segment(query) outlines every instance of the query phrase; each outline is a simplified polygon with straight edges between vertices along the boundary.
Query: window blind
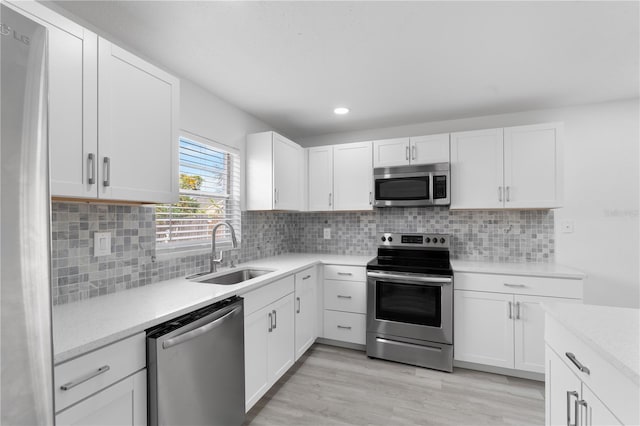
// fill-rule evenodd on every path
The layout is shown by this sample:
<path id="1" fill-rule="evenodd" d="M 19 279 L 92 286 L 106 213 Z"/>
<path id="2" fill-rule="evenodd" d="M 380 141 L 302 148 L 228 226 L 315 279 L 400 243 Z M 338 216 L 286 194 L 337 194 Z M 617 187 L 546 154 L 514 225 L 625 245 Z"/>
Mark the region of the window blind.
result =
<path id="1" fill-rule="evenodd" d="M 218 147 L 204 141 L 181 137 L 179 143 L 179 176 L 180 194 L 179 202 L 174 204 L 160 205 L 156 207 L 156 235 L 157 249 L 209 244 L 213 227 L 220 222 L 230 222 L 234 228 L 238 242 L 241 238 L 240 183 L 240 163 L 238 154 Z M 228 227 L 222 226 L 216 230 L 216 243 L 218 247 L 231 246 L 231 235 Z"/>

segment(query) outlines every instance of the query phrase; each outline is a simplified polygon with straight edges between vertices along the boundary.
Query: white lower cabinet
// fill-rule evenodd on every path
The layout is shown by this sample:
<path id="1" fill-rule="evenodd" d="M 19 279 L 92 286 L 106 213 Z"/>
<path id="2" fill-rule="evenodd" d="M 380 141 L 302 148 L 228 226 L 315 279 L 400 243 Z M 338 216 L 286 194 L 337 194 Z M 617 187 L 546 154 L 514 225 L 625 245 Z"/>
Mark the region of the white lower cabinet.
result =
<path id="1" fill-rule="evenodd" d="M 314 266 L 303 271 L 295 275 L 295 360 L 297 361 L 315 341 L 317 334 L 317 268 Z"/>
<path id="2" fill-rule="evenodd" d="M 99 392 L 56 415 L 56 426 L 79 425 L 85 426 L 112 425 L 145 426 L 147 422 L 147 402 L 146 398 L 147 386 L 146 369 L 145 369 Z"/>
<path id="3" fill-rule="evenodd" d="M 365 267 L 340 265 L 324 265 L 323 299 L 323 337 L 340 342 L 351 343 L 362 345 L 366 344 L 366 272 Z"/>
<path id="4" fill-rule="evenodd" d="M 454 278 L 456 289 L 454 293 L 454 360 L 496 367 L 539 373 L 545 373 L 544 328 L 545 321 L 541 303 L 548 302 L 581 303 L 582 293 L 582 280 L 574 280 L 518 276 L 463 273 L 457 273 Z"/>
<path id="5" fill-rule="evenodd" d="M 244 295 L 245 301 L 245 411 L 249 410 L 286 371 L 293 365 L 295 356 L 294 345 L 295 336 L 294 315 L 294 277 L 293 275 Z"/>

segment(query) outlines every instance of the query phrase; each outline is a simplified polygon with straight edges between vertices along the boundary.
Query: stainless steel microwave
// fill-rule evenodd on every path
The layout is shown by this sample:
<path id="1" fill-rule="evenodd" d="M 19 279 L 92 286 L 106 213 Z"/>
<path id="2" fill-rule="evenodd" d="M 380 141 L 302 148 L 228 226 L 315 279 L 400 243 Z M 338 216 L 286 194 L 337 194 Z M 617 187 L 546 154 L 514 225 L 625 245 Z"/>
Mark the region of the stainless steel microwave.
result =
<path id="1" fill-rule="evenodd" d="M 450 163 L 436 163 L 432 164 L 379 168 L 374 168 L 374 207 L 413 206 L 450 205 Z"/>

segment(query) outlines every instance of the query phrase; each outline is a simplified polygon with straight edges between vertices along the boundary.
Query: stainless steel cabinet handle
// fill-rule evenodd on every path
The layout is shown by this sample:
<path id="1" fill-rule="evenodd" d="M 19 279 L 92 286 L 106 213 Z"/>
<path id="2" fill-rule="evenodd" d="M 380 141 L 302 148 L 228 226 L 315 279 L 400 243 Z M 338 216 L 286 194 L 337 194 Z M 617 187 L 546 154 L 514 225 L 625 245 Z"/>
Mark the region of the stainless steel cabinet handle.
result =
<path id="1" fill-rule="evenodd" d="M 88 156 L 88 163 L 89 169 L 90 171 L 88 180 L 88 184 L 92 185 L 95 184 L 95 157 L 93 153 L 89 153 Z"/>
<path id="2" fill-rule="evenodd" d="M 351 326 L 347 326 L 337 325 L 337 328 L 342 329 L 351 330 L 352 328 Z"/>
<path id="3" fill-rule="evenodd" d="M 498 194 L 499 202 L 502 202 L 503 201 L 502 192 L 503 191 L 502 186 L 499 186 L 498 189 Z"/>
<path id="4" fill-rule="evenodd" d="M 215 318 L 211 318 L 211 321 L 202 326 L 169 339 L 165 340 L 162 344 L 162 348 L 165 349 L 178 345 L 189 340 L 191 340 L 216 328 L 239 312 L 240 307 L 221 309 Z"/>
<path id="5" fill-rule="evenodd" d="M 568 359 L 582 372 L 587 374 L 590 375 L 590 369 L 585 366 L 577 360 L 576 356 L 572 353 L 570 352 L 566 352 L 565 354 Z"/>
<path id="6" fill-rule="evenodd" d="M 352 298 L 352 296 L 338 295 L 337 294 L 337 298 L 350 299 Z"/>
<path id="7" fill-rule="evenodd" d="M 354 273 L 346 272 L 339 272 L 336 274 L 343 276 L 352 276 L 353 274 Z"/>
<path id="8" fill-rule="evenodd" d="M 298 307 L 296 311 L 296 313 L 300 313 L 301 304 L 300 299 L 300 297 L 297 297 L 296 299 L 298 303 Z"/>
<path id="9" fill-rule="evenodd" d="M 586 424 L 587 417 L 588 413 L 588 405 L 586 401 L 584 400 L 576 400 L 575 403 L 575 412 L 576 426 L 584 424 Z M 582 412 L 582 408 L 580 407 L 584 407 L 585 411 L 583 416 Z"/>
<path id="10" fill-rule="evenodd" d="M 329 206 L 333 205 L 332 204 L 332 193 L 329 193 Z"/>
<path id="11" fill-rule="evenodd" d="M 512 310 L 512 303 L 510 300 L 508 303 L 508 317 L 509 319 L 513 319 Z"/>
<path id="12" fill-rule="evenodd" d="M 370 190 L 369 195 L 369 204 L 372 205 L 372 193 Z"/>
<path id="13" fill-rule="evenodd" d="M 269 323 L 269 327 L 268 332 L 272 332 L 273 328 L 273 319 L 272 312 L 270 312 L 269 314 L 268 312 Z"/>
<path id="14" fill-rule="evenodd" d="M 417 148 L 414 144 L 412 147 L 412 160 L 415 160 L 417 157 Z"/>
<path id="15" fill-rule="evenodd" d="M 275 330 L 277 327 L 277 311 L 275 310 L 273 310 L 273 316 L 274 322 L 273 329 Z"/>
<path id="16" fill-rule="evenodd" d="M 71 381 L 60 386 L 60 390 L 66 391 L 71 389 L 93 378 L 110 370 L 110 365 L 104 365 L 96 370 L 78 379 Z"/>
<path id="17" fill-rule="evenodd" d="M 409 146 L 406 146 L 406 160 L 409 160 L 410 159 L 409 155 L 410 157 L 410 150 Z"/>
<path id="18" fill-rule="evenodd" d="M 510 200 L 510 188 L 508 185 L 506 188 L 506 201 L 509 202 Z"/>
<path id="19" fill-rule="evenodd" d="M 523 284 L 515 284 L 507 283 L 503 283 L 504 286 L 511 287 L 522 288 L 527 286 Z"/>
<path id="20" fill-rule="evenodd" d="M 521 310 L 520 306 L 520 302 L 516 302 L 516 315 L 515 319 L 518 320 L 520 319 L 520 314 Z"/>
<path id="21" fill-rule="evenodd" d="M 312 277 L 310 276 L 312 275 L 308 275 L 304 277 L 303 276 L 302 280 L 306 280 Z"/>
<path id="22" fill-rule="evenodd" d="M 274 204 L 277 204 L 278 202 L 278 191 L 275 187 L 274 189 Z"/>
<path id="23" fill-rule="evenodd" d="M 103 185 L 105 187 L 109 187 L 110 185 L 110 158 L 108 157 L 104 157 L 103 162 L 103 176 L 104 174 Z"/>
<path id="24" fill-rule="evenodd" d="M 572 406 L 571 402 L 571 398 L 574 397 L 578 400 L 579 396 L 578 392 L 574 391 L 567 391 L 566 394 L 567 394 L 566 399 L 567 407 L 566 411 L 567 417 L 567 421 L 566 425 L 569 426 L 576 426 L 577 422 L 572 424 L 571 421 L 571 410 Z M 574 413 L 574 417 L 575 419 L 575 415 Z"/>

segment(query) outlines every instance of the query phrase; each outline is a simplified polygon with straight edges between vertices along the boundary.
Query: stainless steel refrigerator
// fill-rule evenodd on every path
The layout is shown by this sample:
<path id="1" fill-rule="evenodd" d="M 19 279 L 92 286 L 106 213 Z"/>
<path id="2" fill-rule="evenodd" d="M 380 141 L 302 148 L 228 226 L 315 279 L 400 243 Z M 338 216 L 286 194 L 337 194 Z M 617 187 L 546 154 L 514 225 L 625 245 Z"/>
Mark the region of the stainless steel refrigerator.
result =
<path id="1" fill-rule="evenodd" d="M 0 12 L 1 91 L 0 204 L 0 287 L 0 339 L 0 425 L 53 425 L 53 382 L 50 271 L 50 203 L 48 183 L 46 29 L 2 4 Z"/>

